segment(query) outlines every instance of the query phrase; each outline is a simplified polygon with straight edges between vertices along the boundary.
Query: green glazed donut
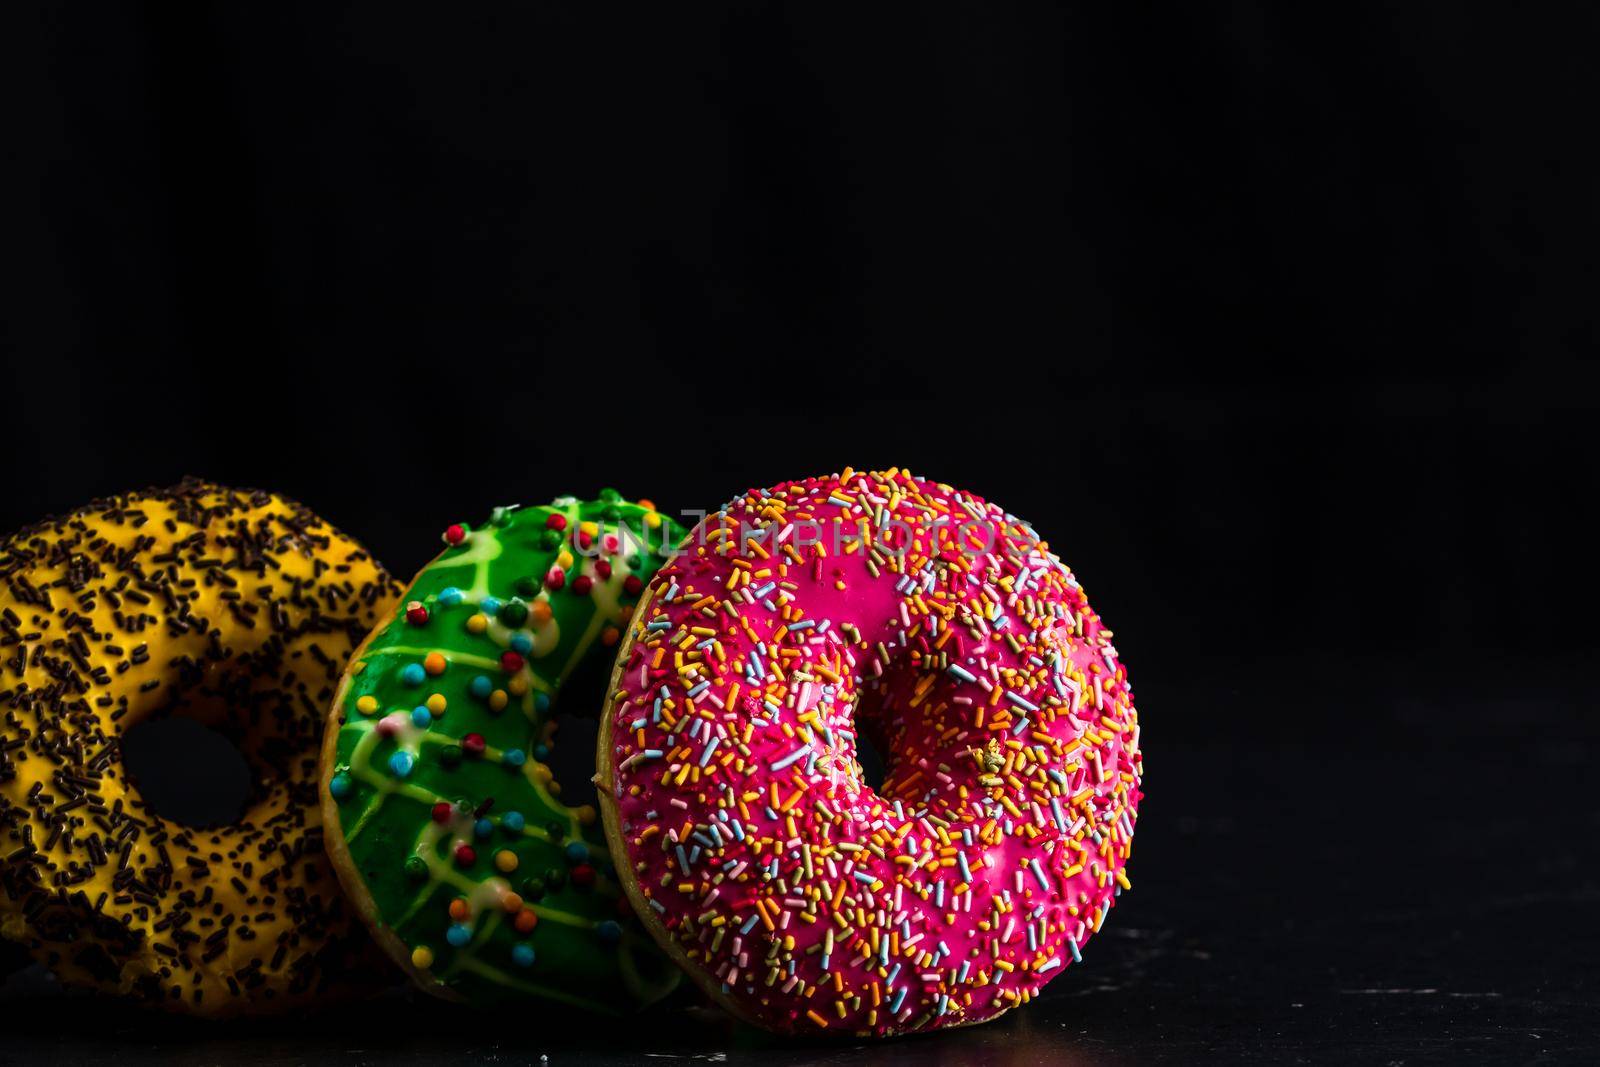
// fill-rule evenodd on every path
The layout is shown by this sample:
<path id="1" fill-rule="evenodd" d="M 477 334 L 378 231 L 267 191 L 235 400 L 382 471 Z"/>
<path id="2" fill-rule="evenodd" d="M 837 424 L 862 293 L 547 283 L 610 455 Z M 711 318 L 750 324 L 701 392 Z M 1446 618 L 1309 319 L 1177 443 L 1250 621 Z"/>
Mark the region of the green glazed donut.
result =
<path id="1" fill-rule="evenodd" d="M 393 615 L 355 652 L 335 699 L 321 767 L 326 843 L 343 886 L 383 947 L 429 992 L 482 1007 L 533 997 L 608 1013 L 625 1013 L 665 997 L 681 975 L 632 916 L 615 875 L 594 807 L 564 804 L 548 763 L 558 693 L 568 713 L 598 715 L 620 633 L 648 579 L 684 536 L 683 529 L 647 502 L 634 504 L 605 489 L 594 502 L 563 496 L 544 508 L 501 508 L 478 530 L 454 524 L 444 532 L 445 550 L 416 576 Z"/>

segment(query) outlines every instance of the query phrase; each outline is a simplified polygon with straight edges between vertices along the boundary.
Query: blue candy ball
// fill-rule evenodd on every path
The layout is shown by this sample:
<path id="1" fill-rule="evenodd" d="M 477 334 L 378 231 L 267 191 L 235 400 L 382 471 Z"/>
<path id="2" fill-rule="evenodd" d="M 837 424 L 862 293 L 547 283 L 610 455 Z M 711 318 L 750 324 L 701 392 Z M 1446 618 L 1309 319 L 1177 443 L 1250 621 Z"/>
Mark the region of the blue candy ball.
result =
<path id="1" fill-rule="evenodd" d="M 522 813 L 515 811 L 508 811 L 501 816 L 501 824 L 508 832 L 519 833 L 525 828 L 525 819 Z"/>
<path id="2" fill-rule="evenodd" d="M 521 967 L 529 967 L 534 963 L 536 955 L 532 946 L 526 943 L 519 943 L 513 946 L 511 955 L 514 963 Z"/>
<path id="3" fill-rule="evenodd" d="M 403 778 L 409 775 L 414 765 L 415 757 L 408 751 L 397 751 L 390 758 L 388 764 L 390 770 L 395 776 Z"/>
<path id="4" fill-rule="evenodd" d="M 439 604 L 448 607 L 454 606 L 460 603 L 463 598 L 463 594 L 459 588 L 451 586 L 440 591 L 437 598 Z"/>
<path id="5" fill-rule="evenodd" d="M 414 687 L 422 685 L 426 679 L 426 672 L 421 664 L 409 664 L 401 670 L 401 679 L 406 685 Z"/>
<path id="6" fill-rule="evenodd" d="M 480 603 L 480 607 L 483 613 L 493 616 L 497 613 L 502 603 L 498 598 L 491 596 L 486 596 Z"/>
<path id="7" fill-rule="evenodd" d="M 413 709 L 411 718 L 414 725 L 421 728 L 425 728 L 431 725 L 432 721 L 432 715 L 428 708 L 424 706 L 418 706 Z"/>
<path id="8" fill-rule="evenodd" d="M 493 824 L 488 818 L 479 818 L 474 824 L 474 832 L 476 837 L 480 838 L 486 838 L 493 832 Z"/>
<path id="9" fill-rule="evenodd" d="M 488 676 L 480 675 L 474 678 L 470 684 L 470 691 L 472 695 L 480 699 L 486 699 L 491 693 L 493 689 L 493 682 Z"/>
<path id="10" fill-rule="evenodd" d="M 524 632 L 517 632 L 511 638 L 509 643 L 511 648 L 521 654 L 526 655 L 531 651 L 533 643 L 531 635 Z"/>
<path id="11" fill-rule="evenodd" d="M 595 928 L 597 936 L 605 944 L 616 944 L 620 939 L 622 931 L 620 926 L 617 922 L 610 920 L 605 920 L 598 923 Z"/>
<path id="12" fill-rule="evenodd" d="M 548 760 L 550 754 L 548 746 L 541 743 L 535 746 L 534 751 L 534 757 L 541 762 Z"/>
<path id="13" fill-rule="evenodd" d="M 503 752 L 502 757 L 503 762 L 508 766 L 513 767 L 520 767 L 526 761 L 526 754 L 520 749 L 508 749 Z"/>
<path id="14" fill-rule="evenodd" d="M 589 849 L 583 841 L 572 841 L 566 847 L 565 852 L 568 862 L 572 864 L 580 864 L 586 862 L 589 858 Z"/>
<path id="15" fill-rule="evenodd" d="M 447 928 L 446 939 L 451 946 L 459 948 L 466 946 L 471 941 L 472 935 L 472 928 L 464 924 L 456 923 Z"/>
<path id="16" fill-rule="evenodd" d="M 333 776 L 329 784 L 329 794 L 336 799 L 342 799 L 349 795 L 352 789 L 352 782 L 348 774 L 341 772 Z"/>

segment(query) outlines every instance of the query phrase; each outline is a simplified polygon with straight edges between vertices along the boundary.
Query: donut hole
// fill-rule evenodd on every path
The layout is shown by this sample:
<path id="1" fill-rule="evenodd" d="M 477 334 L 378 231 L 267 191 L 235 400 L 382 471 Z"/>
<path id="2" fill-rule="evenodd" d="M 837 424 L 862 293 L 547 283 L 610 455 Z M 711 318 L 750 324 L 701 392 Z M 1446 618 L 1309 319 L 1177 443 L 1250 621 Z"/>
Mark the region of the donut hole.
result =
<path id="1" fill-rule="evenodd" d="M 122 761 L 128 777 L 151 810 L 169 821 L 196 828 L 216 827 L 239 821 L 252 793 L 252 774 L 246 758 L 229 738 L 190 717 L 167 716 L 139 722 L 126 731 L 121 741 Z"/>
<path id="2" fill-rule="evenodd" d="M 867 786 L 875 792 L 880 792 L 886 776 L 886 765 L 882 756 L 873 743 L 867 731 L 860 731 L 857 736 L 857 745 L 856 758 L 861 767 L 863 780 Z"/>
<path id="3" fill-rule="evenodd" d="M 592 781 L 595 770 L 595 747 L 599 724 L 597 720 L 589 717 L 557 713 L 553 717 L 555 727 L 550 754 L 546 762 L 561 787 L 559 802 L 571 807 L 598 804 L 598 793 Z"/>

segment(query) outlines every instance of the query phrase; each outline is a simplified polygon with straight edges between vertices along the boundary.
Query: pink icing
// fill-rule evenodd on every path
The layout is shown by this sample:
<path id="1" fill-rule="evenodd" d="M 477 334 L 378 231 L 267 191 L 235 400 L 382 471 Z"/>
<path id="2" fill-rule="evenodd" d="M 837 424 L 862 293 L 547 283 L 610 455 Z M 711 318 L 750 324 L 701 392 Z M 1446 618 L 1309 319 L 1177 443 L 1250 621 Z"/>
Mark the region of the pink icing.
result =
<path id="1" fill-rule="evenodd" d="M 1026 1001 L 1077 958 L 1120 891 L 1141 793 L 1137 719 L 1127 678 L 1106 630 L 1071 574 L 1024 522 L 972 495 L 907 474 L 847 472 L 750 493 L 705 520 L 652 583 L 648 609 L 636 617 L 611 720 L 613 786 L 626 856 L 655 921 L 689 957 L 701 980 L 736 1002 L 746 1016 L 774 1030 L 883 1035 L 982 1021 Z M 886 757 L 886 779 L 877 791 L 865 784 L 856 761 L 857 723 Z"/>

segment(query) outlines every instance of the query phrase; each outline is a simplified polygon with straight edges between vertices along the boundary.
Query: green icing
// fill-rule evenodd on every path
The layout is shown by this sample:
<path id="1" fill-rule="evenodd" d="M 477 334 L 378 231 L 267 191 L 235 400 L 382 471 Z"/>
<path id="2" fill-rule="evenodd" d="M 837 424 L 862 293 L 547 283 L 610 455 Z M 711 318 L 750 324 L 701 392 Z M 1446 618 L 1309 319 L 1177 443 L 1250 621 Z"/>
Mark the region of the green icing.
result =
<path id="1" fill-rule="evenodd" d="M 672 520 L 606 491 L 594 502 L 561 497 L 547 507 L 496 509 L 490 521 L 441 553 L 408 588 L 397 616 L 373 635 L 341 696 L 344 717 L 328 782 L 351 858 L 370 893 L 379 921 L 411 951 L 424 949 L 419 971 L 473 1003 L 488 1004 L 532 996 L 602 1011 L 625 1011 L 662 998 L 675 987 L 681 974 L 626 909 L 595 810 L 562 804 L 547 765 L 555 696 L 576 670 L 584 681 L 563 695 L 568 711 L 598 715 L 625 611 L 685 532 Z M 506 894 L 517 893 L 538 918 L 532 930 L 518 931 Z M 418 726 L 413 717 L 434 697 L 444 697 L 445 711 Z M 570 557 L 560 589 L 546 579 L 563 555 Z M 518 644 L 528 649 L 520 666 L 501 659 Z M 437 651 L 445 661 L 441 674 L 428 673 L 427 656 Z M 517 859 L 508 873 L 497 862 L 506 851 Z M 419 604 L 428 616 L 420 625 L 407 618 Z M 452 918 L 451 905 L 464 899 L 467 914 Z M 440 803 L 452 806 L 443 823 L 433 813 Z M 550 516 L 561 516 L 565 529 L 551 528 Z"/>

